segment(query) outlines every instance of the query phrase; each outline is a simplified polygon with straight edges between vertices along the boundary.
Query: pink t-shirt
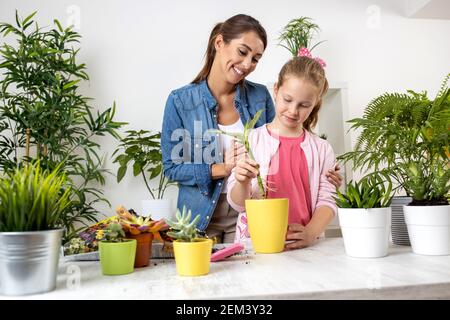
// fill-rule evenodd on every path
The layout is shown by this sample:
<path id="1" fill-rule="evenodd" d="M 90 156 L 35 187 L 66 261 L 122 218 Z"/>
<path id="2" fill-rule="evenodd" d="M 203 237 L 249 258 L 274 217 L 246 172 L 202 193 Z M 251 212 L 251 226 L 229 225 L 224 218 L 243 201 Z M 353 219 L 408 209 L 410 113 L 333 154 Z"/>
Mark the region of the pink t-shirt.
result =
<path id="1" fill-rule="evenodd" d="M 269 131 L 271 135 L 279 140 L 280 144 L 278 150 L 278 156 L 272 157 L 270 165 L 278 165 L 278 173 L 267 176 L 268 188 L 267 198 L 289 198 L 289 224 L 295 223 L 304 225 L 308 224 L 312 216 L 311 201 L 311 196 L 309 182 L 307 160 L 304 152 L 300 145 L 305 140 L 305 135 L 304 131 L 299 137 L 293 137 L 277 136 L 273 133 Z M 272 162 L 273 161 L 279 161 L 279 165 Z"/>

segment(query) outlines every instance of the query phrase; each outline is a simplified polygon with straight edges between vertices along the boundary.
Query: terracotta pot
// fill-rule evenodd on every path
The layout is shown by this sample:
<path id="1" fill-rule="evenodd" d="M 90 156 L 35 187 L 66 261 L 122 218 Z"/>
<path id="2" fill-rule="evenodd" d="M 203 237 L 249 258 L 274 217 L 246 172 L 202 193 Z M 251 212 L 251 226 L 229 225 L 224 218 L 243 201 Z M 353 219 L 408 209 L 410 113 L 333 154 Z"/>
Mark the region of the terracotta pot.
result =
<path id="1" fill-rule="evenodd" d="M 137 241 L 135 261 L 134 265 L 136 268 L 148 266 L 150 261 L 152 245 L 153 237 L 153 233 L 141 233 L 143 234 L 136 235 L 128 234 L 126 238 L 134 239 Z"/>

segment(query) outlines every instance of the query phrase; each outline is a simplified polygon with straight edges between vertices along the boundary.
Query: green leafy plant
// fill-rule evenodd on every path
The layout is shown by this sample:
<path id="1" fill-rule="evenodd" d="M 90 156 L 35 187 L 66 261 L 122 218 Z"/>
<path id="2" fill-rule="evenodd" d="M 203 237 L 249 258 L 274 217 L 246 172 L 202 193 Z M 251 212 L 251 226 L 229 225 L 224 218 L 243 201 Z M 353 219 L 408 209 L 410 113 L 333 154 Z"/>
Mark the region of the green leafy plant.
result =
<path id="1" fill-rule="evenodd" d="M 102 188 L 94 187 L 92 183 L 105 185 L 104 174 L 109 171 L 103 168 L 104 156 L 99 153 L 100 145 L 93 140 L 96 136 L 110 135 L 119 139 L 117 131 L 124 123 L 114 122 L 115 104 L 103 112 L 95 115 L 89 103 L 90 98 L 85 97 L 79 93 L 79 85 L 84 81 L 89 79 L 84 62 L 80 64 L 76 63 L 79 47 L 80 35 L 70 28 L 63 29 L 58 20 L 54 20 L 55 28 L 40 28 L 33 19 L 36 12 L 22 20 L 16 11 L 16 24 L 0 23 L 0 33 L 6 41 L 0 47 L 0 67 L 3 77 L 0 83 L 0 169 L 5 172 L 11 171 L 25 163 L 39 160 L 43 168 L 52 169 L 60 165 L 60 172 L 66 175 L 74 196 L 63 222 L 66 229 L 65 242 L 76 234 L 75 226 L 77 222 L 85 225 L 89 222 L 95 222 L 97 211 L 93 206 L 99 202 L 108 202 L 103 196 Z"/>
<path id="2" fill-rule="evenodd" d="M 309 49 L 310 52 L 318 45 L 324 41 L 320 42 L 311 47 L 311 42 L 314 37 L 318 33 L 320 29 L 318 25 L 313 22 L 311 18 L 307 17 L 301 17 L 296 19 L 292 19 L 283 29 L 278 39 L 280 41 L 279 45 L 287 49 L 291 53 L 293 57 L 297 56 L 299 51 L 303 47 Z"/>
<path id="3" fill-rule="evenodd" d="M 226 135 L 231 136 L 235 138 L 237 142 L 241 143 L 244 147 L 248 155 L 251 160 L 255 161 L 255 159 L 249 143 L 248 139 L 251 129 L 253 129 L 261 115 L 264 109 L 260 109 L 262 110 L 257 111 L 254 117 L 250 120 L 244 125 L 244 132 L 240 133 L 226 132 L 218 129 L 212 130 L 212 132 Z M 257 179 L 259 188 L 261 196 L 264 200 L 266 198 L 267 192 L 265 185 L 262 178 L 258 172 Z"/>
<path id="4" fill-rule="evenodd" d="M 111 222 L 106 229 L 102 230 L 98 230 L 96 233 L 96 238 L 98 241 L 113 242 L 122 242 L 126 241 L 126 235 L 121 224 L 116 222 Z"/>
<path id="5" fill-rule="evenodd" d="M 62 228 L 64 225 L 65 214 L 71 205 L 71 191 L 66 178 L 65 174 L 60 174 L 58 167 L 52 171 L 42 169 L 38 161 L 36 164 L 28 164 L 21 168 L 17 168 L 0 178 L 0 232 L 15 232 L 48 230 Z"/>
<path id="6" fill-rule="evenodd" d="M 448 195 L 450 188 L 450 161 L 449 144 L 450 122 L 450 90 L 447 85 L 450 74 L 444 80 L 441 88 L 434 100 L 429 99 L 426 92 L 419 93 L 409 90 L 407 94 L 387 93 L 371 101 L 365 111 L 363 118 L 357 118 L 349 121 L 352 125 L 351 129 L 358 129 L 362 130 L 355 147 L 355 151 L 346 153 L 337 159 L 346 161 L 352 161 L 355 168 L 370 169 L 387 173 L 405 190 L 407 194 L 413 198 L 411 205 L 431 205 L 448 204 Z"/>
<path id="7" fill-rule="evenodd" d="M 197 239 L 202 237 L 201 232 L 197 229 L 197 225 L 200 219 L 200 214 L 196 215 L 194 219 L 191 221 L 192 214 L 190 209 L 188 212 L 184 205 L 181 213 L 178 208 L 176 214 L 177 221 L 173 221 L 169 219 L 166 219 L 166 223 L 171 227 L 167 233 L 167 235 L 172 238 L 180 240 L 186 242 L 193 242 Z"/>
<path id="8" fill-rule="evenodd" d="M 131 130 L 126 132 L 127 136 L 121 140 L 120 144 L 113 154 L 113 156 L 122 151 L 112 162 L 120 164 L 117 174 L 117 181 L 120 182 L 126 174 L 129 164 L 133 162 L 133 176 L 141 175 L 152 199 L 162 199 L 167 188 L 172 185 L 176 185 L 176 183 L 172 182 L 165 177 L 163 173 L 162 157 L 160 141 L 161 136 L 160 132 L 153 134 L 149 131 L 144 130 L 136 131 Z M 152 189 L 148 183 L 158 177 L 158 187 Z"/>
<path id="9" fill-rule="evenodd" d="M 380 174 L 374 173 L 376 174 L 371 174 L 361 179 L 359 183 L 351 181 L 346 185 L 344 194 L 337 190 L 335 199 L 338 207 L 343 208 L 378 208 L 389 207 L 391 203 L 393 195 L 392 194 L 392 185 L 391 181 L 387 181 L 389 186 L 385 187 L 385 181 Z"/>

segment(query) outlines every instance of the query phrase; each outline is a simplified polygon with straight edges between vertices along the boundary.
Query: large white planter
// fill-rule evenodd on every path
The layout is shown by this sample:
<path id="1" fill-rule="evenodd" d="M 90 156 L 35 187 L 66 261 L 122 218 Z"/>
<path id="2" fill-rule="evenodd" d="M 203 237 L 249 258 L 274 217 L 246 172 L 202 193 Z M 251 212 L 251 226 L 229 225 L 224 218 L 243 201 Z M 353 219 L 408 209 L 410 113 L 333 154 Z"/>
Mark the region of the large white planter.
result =
<path id="1" fill-rule="evenodd" d="M 153 220 L 159 220 L 163 218 L 165 219 L 168 218 L 175 221 L 175 210 L 172 199 L 159 199 L 155 200 L 141 200 L 141 211 L 139 214 L 146 217 L 150 215 Z"/>
<path id="2" fill-rule="evenodd" d="M 407 226 L 413 252 L 417 254 L 430 255 L 450 255 L 450 205 L 444 205 L 442 206 L 404 206 L 405 219 Z"/>
<path id="3" fill-rule="evenodd" d="M 386 256 L 388 254 L 389 240 L 391 228 L 391 207 L 386 208 L 354 209 L 338 208 L 339 222 L 341 227 L 346 253 L 349 256 L 361 258 L 374 258 Z"/>

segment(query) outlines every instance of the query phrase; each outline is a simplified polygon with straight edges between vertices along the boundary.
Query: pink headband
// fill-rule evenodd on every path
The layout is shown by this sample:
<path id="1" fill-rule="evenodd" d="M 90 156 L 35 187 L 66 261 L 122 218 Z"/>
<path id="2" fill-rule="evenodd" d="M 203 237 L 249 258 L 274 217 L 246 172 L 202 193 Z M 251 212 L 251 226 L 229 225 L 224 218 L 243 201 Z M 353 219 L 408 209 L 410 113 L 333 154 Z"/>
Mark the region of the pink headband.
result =
<path id="1" fill-rule="evenodd" d="M 326 67 L 326 65 L 325 61 L 318 57 L 313 58 L 310 51 L 305 47 L 301 47 L 298 52 L 297 56 L 300 57 L 304 56 L 315 60 L 324 68 Z"/>

